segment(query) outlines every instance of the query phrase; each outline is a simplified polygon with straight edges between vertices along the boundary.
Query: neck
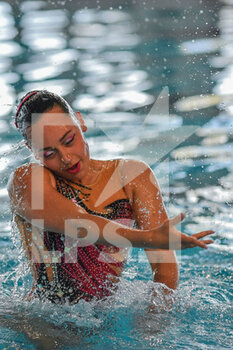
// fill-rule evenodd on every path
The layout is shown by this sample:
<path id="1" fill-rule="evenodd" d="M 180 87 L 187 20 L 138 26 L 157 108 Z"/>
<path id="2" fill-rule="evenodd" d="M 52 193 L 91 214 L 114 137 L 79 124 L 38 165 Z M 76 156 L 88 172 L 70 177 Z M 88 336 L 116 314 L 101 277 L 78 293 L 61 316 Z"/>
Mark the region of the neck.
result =
<path id="1" fill-rule="evenodd" d="M 88 171 L 84 179 L 80 182 L 82 185 L 86 185 L 95 183 L 102 169 L 102 165 L 100 161 L 92 159 L 90 159 L 89 164 Z"/>

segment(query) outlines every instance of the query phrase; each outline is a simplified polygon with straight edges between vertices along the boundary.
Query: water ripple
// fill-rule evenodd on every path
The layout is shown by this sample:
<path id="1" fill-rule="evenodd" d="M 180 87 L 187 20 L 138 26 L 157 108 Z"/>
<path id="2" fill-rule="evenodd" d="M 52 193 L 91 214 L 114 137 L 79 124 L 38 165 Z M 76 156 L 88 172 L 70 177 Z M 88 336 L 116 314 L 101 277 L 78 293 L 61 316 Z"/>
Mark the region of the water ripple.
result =
<path id="1" fill-rule="evenodd" d="M 23 51 L 22 47 L 16 42 L 12 41 L 7 41 L 3 42 L 0 42 L 0 56 L 9 57 L 14 57 L 20 55 Z"/>
<path id="2" fill-rule="evenodd" d="M 46 31 L 50 28 L 54 29 L 63 28 L 68 25 L 69 21 L 68 23 L 67 13 L 65 10 L 61 10 L 57 9 L 58 10 L 51 10 L 45 11 L 47 10 L 39 11 L 29 11 L 25 14 L 23 16 L 20 23 L 23 28 L 27 28 L 28 31 L 33 30 L 38 30 L 38 33 L 48 32 Z"/>

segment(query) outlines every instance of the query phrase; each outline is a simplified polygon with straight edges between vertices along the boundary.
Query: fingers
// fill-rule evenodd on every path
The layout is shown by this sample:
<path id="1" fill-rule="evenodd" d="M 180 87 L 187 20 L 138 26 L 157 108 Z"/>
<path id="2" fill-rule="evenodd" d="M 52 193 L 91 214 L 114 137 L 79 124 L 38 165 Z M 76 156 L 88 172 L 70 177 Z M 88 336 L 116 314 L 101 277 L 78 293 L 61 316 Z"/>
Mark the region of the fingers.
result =
<path id="1" fill-rule="evenodd" d="M 210 240 L 198 240 L 210 234 L 216 233 L 212 230 L 206 230 L 208 231 L 203 231 L 196 234 L 194 234 L 190 236 L 191 240 L 188 240 L 190 241 L 186 243 L 186 248 L 192 248 L 197 246 L 204 249 L 207 249 L 207 245 L 213 243 L 213 240 L 209 239 Z"/>
<path id="2" fill-rule="evenodd" d="M 169 224 L 172 226 L 174 226 L 181 222 L 181 220 L 182 222 L 184 218 L 184 214 L 182 213 L 180 214 L 179 214 L 173 218 L 169 220 Z"/>
<path id="3" fill-rule="evenodd" d="M 198 241 L 198 240 L 194 238 L 193 245 L 194 243 L 194 247 L 197 246 L 201 247 L 202 248 L 207 249 L 207 247 L 205 243 L 203 242 L 205 241 Z"/>
<path id="4" fill-rule="evenodd" d="M 207 245 L 213 243 L 213 240 L 209 239 L 205 240 L 199 240 L 211 234 L 215 233 L 215 231 L 211 230 L 202 231 L 198 233 L 194 234 L 190 236 L 183 234 L 174 227 L 184 219 L 184 214 L 182 213 L 173 218 L 169 220 L 168 220 L 163 224 L 163 228 L 169 232 L 170 236 L 169 249 L 173 249 L 177 250 L 188 248 L 199 247 L 205 249 L 207 249 Z"/>
<path id="5" fill-rule="evenodd" d="M 216 232 L 212 230 L 208 230 L 206 231 L 202 231 L 198 233 L 192 235 L 192 237 L 199 239 L 204 237 L 210 234 L 212 234 Z"/>
<path id="6" fill-rule="evenodd" d="M 207 249 L 207 246 L 205 242 L 204 241 L 200 241 L 196 238 L 192 236 L 182 235 L 182 242 L 181 249 L 192 248 L 197 247 L 197 246 L 201 248 Z"/>
<path id="7" fill-rule="evenodd" d="M 214 243 L 214 241 L 212 240 L 208 240 L 198 241 L 198 240 L 195 242 L 196 246 L 203 247 L 201 248 L 207 249 L 207 245 L 210 244 Z"/>
<path id="8" fill-rule="evenodd" d="M 204 242 L 206 244 L 211 244 L 215 242 L 212 240 L 204 240 L 200 242 Z"/>
<path id="9" fill-rule="evenodd" d="M 212 243 L 215 241 L 211 240 L 204 240 L 200 241 L 196 238 L 192 236 L 189 237 L 192 239 L 187 242 L 186 243 L 186 248 L 192 248 L 198 246 L 201 248 L 207 249 L 207 245 Z"/>

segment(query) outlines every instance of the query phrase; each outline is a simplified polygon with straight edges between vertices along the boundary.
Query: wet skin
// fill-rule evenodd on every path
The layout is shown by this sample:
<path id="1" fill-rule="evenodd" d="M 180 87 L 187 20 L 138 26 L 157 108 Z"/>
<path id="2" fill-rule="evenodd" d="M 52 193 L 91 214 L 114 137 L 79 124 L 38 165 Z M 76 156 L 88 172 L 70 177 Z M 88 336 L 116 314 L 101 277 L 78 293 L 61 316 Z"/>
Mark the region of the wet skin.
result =
<path id="1" fill-rule="evenodd" d="M 87 128 L 79 112 L 76 113 L 76 120 L 73 120 L 70 115 L 66 114 L 60 106 L 56 105 L 53 108 L 43 113 L 37 121 L 33 123 L 28 132 L 31 140 L 31 146 L 30 146 L 36 157 L 47 168 L 58 175 L 69 180 L 83 184 L 92 184 L 97 177 L 101 168 L 100 162 L 90 159 L 89 148 L 88 144 L 83 135 Z"/>
<path id="2" fill-rule="evenodd" d="M 93 184 L 98 176 L 101 169 L 102 161 L 90 159 L 88 145 L 82 133 L 87 130 L 79 112 L 76 116 L 80 124 L 76 124 L 59 106 L 55 106 L 41 115 L 28 132 L 31 137 L 32 145 L 31 149 L 44 166 L 44 169 L 36 164 L 28 165 L 27 174 L 23 166 L 16 170 L 9 184 L 8 189 L 15 211 L 28 222 L 35 219 L 43 219 L 43 229 L 63 234 L 68 234 L 73 238 L 77 239 L 77 227 L 75 223 L 69 233 L 65 232 L 64 223 L 67 218 L 78 218 L 91 220 L 95 224 L 93 230 L 90 234 L 98 237 L 96 243 L 107 245 L 103 233 L 107 226 L 111 225 L 110 234 L 114 232 L 123 237 L 133 246 L 145 249 L 153 271 L 155 272 L 154 281 L 166 284 L 170 288 L 175 289 L 178 282 L 178 270 L 174 252 L 166 249 L 180 249 L 198 246 L 206 249 L 208 244 L 212 243 L 212 240 L 200 240 L 214 231 L 206 231 L 190 236 L 185 235 L 174 228 L 182 219 L 181 215 L 168 221 L 165 209 L 163 217 L 158 218 L 158 210 L 161 210 L 162 198 L 153 195 L 158 192 L 157 181 L 151 182 L 152 171 L 146 164 L 131 160 L 125 161 L 122 170 L 123 174 L 124 188 L 130 201 L 133 205 L 134 215 L 138 225 L 138 229 L 127 227 L 98 216 L 85 213 L 81 207 L 75 205 L 69 200 L 57 192 L 56 185 L 51 179 L 51 171 L 64 178 L 74 182 L 78 182 L 84 185 Z M 31 169 L 36 168 L 36 176 L 39 180 L 44 175 L 44 189 L 46 193 L 43 210 L 31 210 Z M 133 176 L 130 182 L 125 181 L 142 165 L 144 170 L 139 177 Z M 159 259 L 151 259 L 153 249 L 157 256 L 158 249 L 166 250 L 159 253 Z M 36 186 L 35 190 L 37 196 L 41 196 L 41 192 Z M 142 203 L 143 211 L 136 205 Z M 145 208 L 148 213 L 146 219 L 144 215 Z M 68 171 L 74 166 L 75 171 Z M 172 248 L 169 243 L 174 242 Z"/>

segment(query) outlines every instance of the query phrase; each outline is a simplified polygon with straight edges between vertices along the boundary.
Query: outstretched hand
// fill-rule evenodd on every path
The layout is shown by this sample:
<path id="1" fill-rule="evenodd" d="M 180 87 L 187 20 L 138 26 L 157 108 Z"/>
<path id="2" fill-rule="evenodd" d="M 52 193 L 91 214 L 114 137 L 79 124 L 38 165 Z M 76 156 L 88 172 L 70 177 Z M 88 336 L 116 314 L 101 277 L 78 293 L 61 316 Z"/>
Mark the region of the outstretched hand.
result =
<path id="1" fill-rule="evenodd" d="M 167 219 L 163 224 L 154 230 L 154 234 L 156 234 L 160 249 L 164 249 L 179 250 L 188 248 L 192 248 L 198 246 L 202 248 L 207 249 L 207 245 L 213 243 L 213 240 L 209 239 L 205 240 L 199 240 L 215 232 L 212 230 L 202 231 L 198 233 L 189 236 L 177 230 L 177 229 L 174 227 L 184 219 L 184 214 L 182 213 L 171 219 Z"/>

